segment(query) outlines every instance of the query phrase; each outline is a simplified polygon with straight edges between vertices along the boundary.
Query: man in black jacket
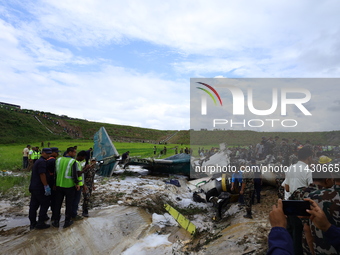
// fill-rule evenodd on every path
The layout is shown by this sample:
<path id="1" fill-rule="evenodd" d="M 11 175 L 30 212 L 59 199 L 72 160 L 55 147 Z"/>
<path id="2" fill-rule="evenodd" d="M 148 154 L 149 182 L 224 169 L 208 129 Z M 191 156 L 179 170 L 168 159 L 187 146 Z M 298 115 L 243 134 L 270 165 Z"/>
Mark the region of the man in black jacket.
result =
<path id="1" fill-rule="evenodd" d="M 49 209 L 50 201 L 51 189 L 47 181 L 47 175 L 46 160 L 50 156 L 52 152 L 50 148 L 44 148 L 41 153 L 41 157 L 34 163 L 31 178 L 29 189 L 31 196 L 30 207 L 29 211 L 30 227 L 31 230 L 35 228 L 38 229 L 43 229 L 51 227 L 43 221 L 48 220 L 46 218 L 48 207 Z M 37 215 L 37 211 L 40 206 L 38 221 L 38 223 L 36 219 Z"/>

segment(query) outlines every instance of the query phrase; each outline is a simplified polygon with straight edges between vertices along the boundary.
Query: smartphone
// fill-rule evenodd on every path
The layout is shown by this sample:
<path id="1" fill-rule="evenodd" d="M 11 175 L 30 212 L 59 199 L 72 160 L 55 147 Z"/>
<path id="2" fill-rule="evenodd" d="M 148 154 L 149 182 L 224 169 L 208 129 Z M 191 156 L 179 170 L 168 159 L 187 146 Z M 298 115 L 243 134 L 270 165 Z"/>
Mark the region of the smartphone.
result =
<path id="1" fill-rule="evenodd" d="M 310 209 L 310 203 L 309 201 L 295 200 L 283 200 L 283 210 L 285 215 L 305 216 L 310 216 L 310 215 L 307 211 L 306 213 L 306 209 Z"/>

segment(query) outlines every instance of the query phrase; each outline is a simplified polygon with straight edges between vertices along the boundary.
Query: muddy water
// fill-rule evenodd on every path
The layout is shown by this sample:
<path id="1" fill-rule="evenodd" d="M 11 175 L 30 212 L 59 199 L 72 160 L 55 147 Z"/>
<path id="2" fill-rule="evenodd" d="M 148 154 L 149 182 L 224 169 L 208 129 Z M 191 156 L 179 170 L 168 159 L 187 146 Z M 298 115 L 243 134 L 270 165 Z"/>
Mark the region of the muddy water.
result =
<path id="1" fill-rule="evenodd" d="M 45 230 L 33 230 L 24 235 L 15 235 L 0 239 L 0 248 L 1 254 L 83 254 L 119 254 L 131 247 L 139 240 L 151 235 L 155 230 L 151 227 L 151 216 L 141 209 L 135 207 L 113 206 L 112 208 L 104 209 L 92 212 L 92 216 L 81 221 L 75 222 L 71 227 L 64 229 L 61 227 L 57 229 L 53 227 Z"/>
<path id="2" fill-rule="evenodd" d="M 5 230 L 5 231 L 16 227 L 25 226 L 28 224 L 28 218 L 26 217 L 14 217 L 16 218 L 10 217 L 12 218 L 0 218 L 0 229 Z"/>

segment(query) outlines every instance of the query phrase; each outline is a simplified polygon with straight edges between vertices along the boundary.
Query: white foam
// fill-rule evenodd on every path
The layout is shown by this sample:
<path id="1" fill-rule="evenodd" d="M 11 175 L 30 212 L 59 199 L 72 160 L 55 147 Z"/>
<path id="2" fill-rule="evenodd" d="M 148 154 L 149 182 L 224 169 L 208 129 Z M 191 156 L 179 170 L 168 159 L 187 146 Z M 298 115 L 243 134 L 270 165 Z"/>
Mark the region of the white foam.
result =
<path id="1" fill-rule="evenodd" d="M 163 215 L 158 214 L 154 213 L 152 216 L 152 224 L 155 225 L 159 226 L 160 228 L 164 228 L 166 226 L 178 226 L 178 223 L 176 221 L 170 214 L 166 213 Z"/>
<path id="2" fill-rule="evenodd" d="M 139 241 L 134 245 L 126 250 L 121 254 L 126 255 L 133 255 L 137 254 L 139 255 L 156 254 L 161 251 L 163 255 L 164 254 L 171 254 L 172 247 L 171 249 L 171 247 L 172 243 L 168 241 L 168 236 L 170 235 L 164 235 L 152 234 Z"/>

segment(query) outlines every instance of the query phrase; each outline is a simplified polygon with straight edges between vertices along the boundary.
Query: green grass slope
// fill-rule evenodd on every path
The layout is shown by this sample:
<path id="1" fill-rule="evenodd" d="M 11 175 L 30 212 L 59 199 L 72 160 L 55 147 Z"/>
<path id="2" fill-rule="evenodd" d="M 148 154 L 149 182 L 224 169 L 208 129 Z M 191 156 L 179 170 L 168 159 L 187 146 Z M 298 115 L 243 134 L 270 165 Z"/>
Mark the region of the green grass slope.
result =
<path id="1" fill-rule="evenodd" d="M 43 141 L 61 139 L 93 139 L 93 135 L 98 131 L 100 127 L 104 126 L 113 141 L 126 142 L 146 142 L 157 143 L 166 139 L 177 131 L 168 131 L 143 128 L 128 126 L 94 122 L 79 119 L 69 118 L 65 116 L 59 116 L 54 114 L 28 110 L 13 111 L 4 109 L 0 109 L 0 144 L 19 143 L 29 143 L 33 141 Z"/>
<path id="2" fill-rule="evenodd" d="M 226 131 L 216 130 L 215 131 L 159 130 L 112 124 L 93 122 L 85 120 L 70 118 L 66 116 L 60 116 L 50 113 L 28 110 L 11 110 L 0 108 L 0 144 L 23 143 L 28 143 L 42 141 L 49 141 L 61 139 L 79 139 L 92 140 L 94 134 L 104 125 L 113 142 L 137 142 L 158 143 L 167 139 L 167 143 L 179 144 L 209 145 L 224 142 L 232 146 L 255 144 L 259 142 L 262 136 L 268 137 L 277 135 L 281 138 L 287 138 L 291 140 L 295 138 L 299 140 L 303 143 L 308 139 L 314 144 L 321 144 L 340 145 L 340 131 L 322 132 L 268 132 L 238 131 L 230 130 Z"/>
<path id="3" fill-rule="evenodd" d="M 52 134 L 42 125 L 34 118 L 34 115 L 22 113 L 0 109 L 0 143 L 3 144 L 23 142 L 24 143 L 31 141 L 38 141 L 58 139 L 58 135 Z"/>

